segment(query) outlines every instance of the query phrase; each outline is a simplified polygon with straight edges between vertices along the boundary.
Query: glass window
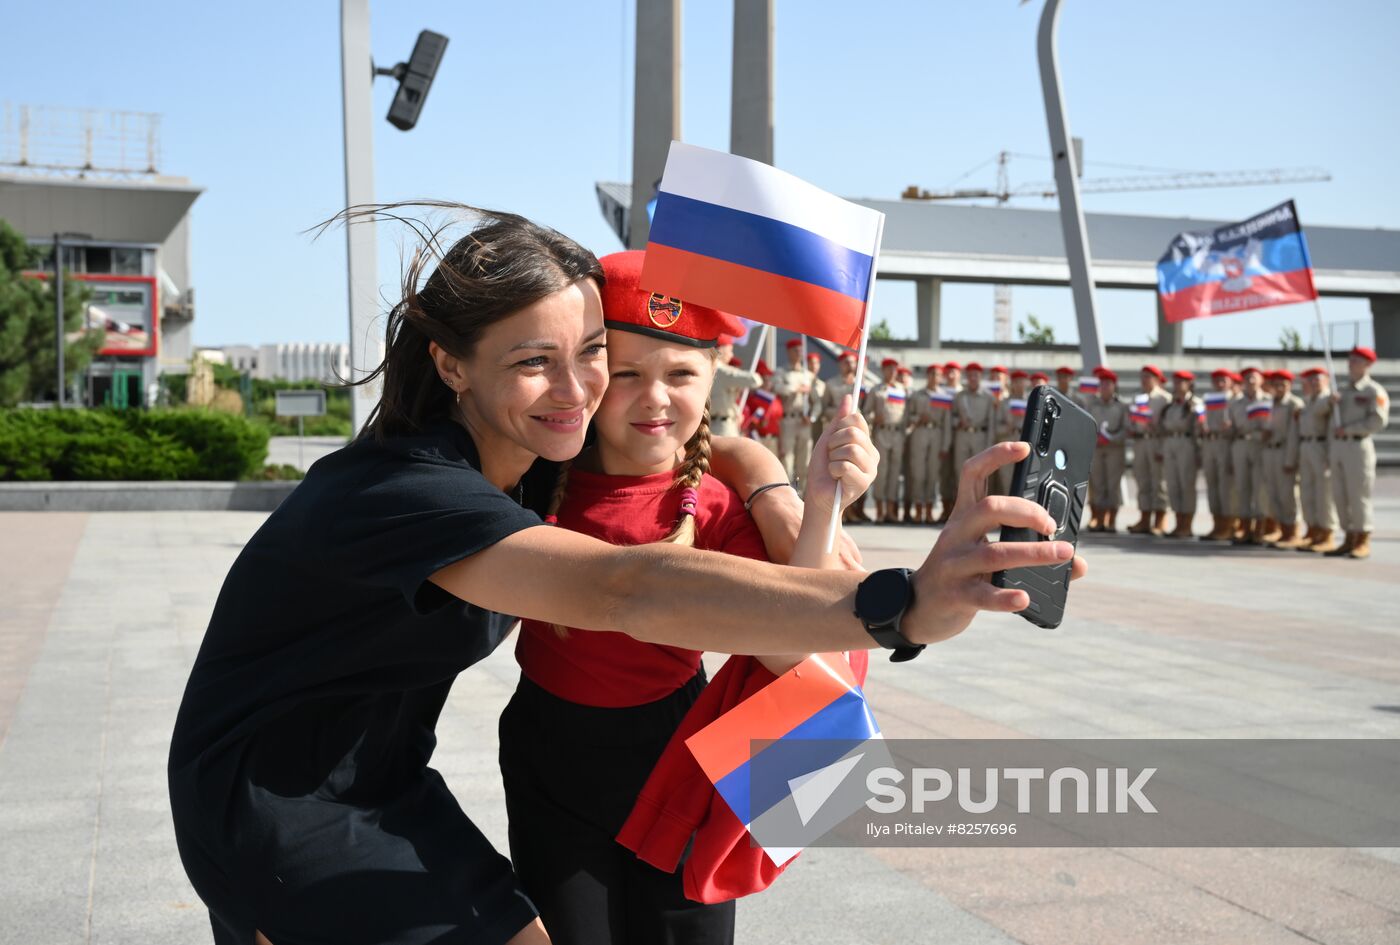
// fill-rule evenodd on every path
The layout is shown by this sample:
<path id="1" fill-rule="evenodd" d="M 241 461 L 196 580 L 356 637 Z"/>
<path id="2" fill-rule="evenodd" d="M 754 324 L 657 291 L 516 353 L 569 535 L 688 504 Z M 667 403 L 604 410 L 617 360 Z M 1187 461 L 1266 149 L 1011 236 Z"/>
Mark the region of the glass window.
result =
<path id="1" fill-rule="evenodd" d="M 138 248 L 112 248 L 111 253 L 111 272 L 115 274 L 132 275 L 142 275 L 142 251 Z"/>
<path id="2" fill-rule="evenodd" d="M 87 246 L 85 250 L 85 264 L 82 271 L 89 273 L 98 273 L 103 274 L 112 273 L 112 250 L 107 247 L 101 247 Z"/>

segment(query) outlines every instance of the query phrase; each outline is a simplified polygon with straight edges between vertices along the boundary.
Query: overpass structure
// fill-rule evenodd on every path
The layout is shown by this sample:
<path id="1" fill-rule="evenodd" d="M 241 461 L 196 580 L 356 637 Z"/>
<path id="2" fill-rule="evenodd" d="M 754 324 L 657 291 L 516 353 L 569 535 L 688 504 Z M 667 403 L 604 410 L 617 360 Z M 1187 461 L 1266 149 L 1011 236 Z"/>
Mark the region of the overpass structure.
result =
<path id="1" fill-rule="evenodd" d="M 917 348 L 941 348 L 941 288 L 944 283 L 969 283 L 1068 286 L 1069 275 L 1058 211 L 957 205 L 917 201 L 853 199 L 887 215 L 878 278 L 916 282 Z M 1317 288 L 1322 296 L 1366 298 L 1370 301 L 1376 348 L 1382 358 L 1400 358 L 1400 231 L 1305 225 Z M 1156 262 L 1174 235 L 1187 230 L 1211 230 L 1230 221 L 1086 213 L 1096 287 L 1156 291 Z M 600 181 L 595 187 L 601 211 L 621 240 L 630 246 L 631 185 Z M 1182 324 L 1167 323 L 1158 305 L 1157 353 L 1168 355 L 1183 353 Z"/>

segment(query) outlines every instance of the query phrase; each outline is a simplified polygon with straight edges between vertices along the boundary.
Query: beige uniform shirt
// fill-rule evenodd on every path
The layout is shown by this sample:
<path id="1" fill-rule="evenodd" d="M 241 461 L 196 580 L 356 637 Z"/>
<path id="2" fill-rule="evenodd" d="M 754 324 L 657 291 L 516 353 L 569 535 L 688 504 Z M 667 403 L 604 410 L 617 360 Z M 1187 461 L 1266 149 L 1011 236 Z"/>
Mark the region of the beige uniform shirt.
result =
<path id="1" fill-rule="evenodd" d="M 1283 449 L 1283 466 L 1295 469 L 1298 463 L 1298 416 L 1304 406 L 1302 399 L 1289 392 L 1282 398 L 1273 400 L 1271 412 L 1264 427 L 1265 433 L 1264 441 L 1271 448 L 1279 447 Z"/>
<path id="2" fill-rule="evenodd" d="M 813 401 L 812 389 L 817 377 L 804 367 L 783 369 L 775 374 L 773 389 L 782 401 L 784 410 L 784 419 L 811 417 Z"/>
<path id="3" fill-rule="evenodd" d="M 849 394 L 854 394 L 854 378 L 849 382 L 841 377 L 835 377 L 825 381 L 821 399 L 821 416 L 824 422 L 829 424 L 836 418 L 842 399 Z"/>
<path id="4" fill-rule="evenodd" d="M 1243 394 L 1231 401 L 1226 411 L 1236 438 L 1261 440 L 1262 430 L 1266 428 L 1270 415 L 1252 419 L 1248 418 L 1248 407 L 1260 401 L 1271 402 L 1271 398 L 1262 395 L 1253 401 L 1246 394 Z"/>
<path id="5" fill-rule="evenodd" d="M 1226 393 L 1225 409 L 1207 410 L 1205 415 L 1204 428 L 1205 432 L 1212 434 L 1221 434 L 1228 433 L 1231 429 L 1231 404 L 1238 399 L 1238 395 L 1231 391 L 1219 392 L 1211 391 L 1210 394 L 1221 393 Z"/>
<path id="6" fill-rule="evenodd" d="M 955 395 L 954 404 L 955 423 L 959 428 L 957 432 L 960 438 L 967 438 L 973 454 L 992 444 L 992 426 L 997 408 L 997 400 L 980 388 L 975 392 L 965 388 Z"/>
<path id="7" fill-rule="evenodd" d="M 711 421 L 728 420 L 737 425 L 741 415 L 741 406 L 737 400 L 742 391 L 761 387 L 761 379 L 759 375 L 730 365 L 721 363 L 716 366 L 716 372 L 710 395 Z"/>
<path id="8" fill-rule="evenodd" d="M 1359 438 L 1364 435 L 1373 435 L 1384 429 L 1389 421 L 1389 399 L 1385 390 L 1368 375 L 1355 384 L 1348 382 L 1342 386 L 1339 406 L 1341 431 L 1348 438 Z"/>
<path id="9" fill-rule="evenodd" d="M 1298 416 L 1298 431 L 1301 439 L 1311 441 L 1326 440 L 1333 430 L 1333 402 L 1329 393 L 1323 395 L 1315 396 L 1305 399 Z"/>
<path id="10" fill-rule="evenodd" d="M 1086 408 L 1097 424 L 1101 441 L 1106 440 L 1108 444 L 1122 447 L 1127 436 L 1129 411 L 1128 406 L 1123 400 L 1115 395 L 1112 399 L 1106 401 L 1101 397 L 1096 395 L 1088 399 Z"/>
<path id="11" fill-rule="evenodd" d="M 937 453 L 945 453 L 949 448 L 953 412 L 951 408 L 936 406 L 932 398 L 936 396 L 951 396 L 951 392 L 935 388 L 931 390 L 925 387 L 910 395 L 910 410 L 913 428 L 927 428 L 933 432 L 933 447 Z"/>
<path id="12" fill-rule="evenodd" d="M 893 426 L 903 429 L 906 414 L 908 393 L 904 387 L 898 384 L 886 384 L 882 382 L 870 390 L 865 402 L 864 413 L 872 427 Z"/>
<path id="13" fill-rule="evenodd" d="M 1201 400 L 1193 395 L 1183 402 L 1171 401 L 1161 414 L 1159 424 L 1162 433 L 1170 437 L 1177 434 L 1186 434 L 1193 440 L 1199 431 L 1201 424 L 1197 410 L 1202 409 Z"/>

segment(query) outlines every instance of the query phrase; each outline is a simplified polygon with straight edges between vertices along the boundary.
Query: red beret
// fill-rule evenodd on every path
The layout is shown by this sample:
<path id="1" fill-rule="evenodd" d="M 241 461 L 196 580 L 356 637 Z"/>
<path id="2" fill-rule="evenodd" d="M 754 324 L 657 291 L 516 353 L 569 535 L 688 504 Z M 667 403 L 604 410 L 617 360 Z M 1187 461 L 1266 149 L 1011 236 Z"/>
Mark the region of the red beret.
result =
<path id="1" fill-rule="evenodd" d="M 1104 366 L 1100 366 L 1093 372 L 1102 380 L 1107 380 L 1117 383 L 1119 379 L 1116 372 Z"/>
<path id="2" fill-rule="evenodd" d="M 1241 378 L 1246 375 L 1253 373 L 1263 376 L 1263 372 L 1257 367 L 1250 366 L 1242 369 L 1240 373 Z"/>
<path id="3" fill-rule="evenodd" d="M 1191 381 L 1195 381 L 1195 376 L 1192 372 L 1185 370 L 1178 370 L 1173 373 L 1173 378 L 1178 379 Z"/>
<path id="4" fill-rule="evenodd" d="M 1277 380 L 1284 380 L 1291 382 L 1295 380 L 1295 375 L 1290 371 L 1285 369 L 1281 369 L 1271 373 L 1270 379 Z"/>
<path id="5" fill-rule="evenodd" d="M 888 356 L 881 361 L 881 367 L 898 366 L 899 364 L 898 360 Z"/>
<path id="6" fill-rule="evenodd" d="M 605 326 L 611 329 L 630 331 L 667 341 L 702 348 L 715 348 L 721 335 L 737 335 L 743 333 L 743 325 L 736 317 L 720 311 L 647 291 L 638 284 L 645 252 L 634 250 L 610 254 L 600 259 L 605 277 L 602 298 Z"/>
<path id="7" fill-rule="evenodd" d="M 988 373 L 1000 372 L 1004 374 L 1007 373 L 1007 367 L 1000 365 L 994 365 L 988 369 Z"/>
<path id="8" fill-rule="evenodd" d="M 913 372 L 909 367 L 902 365 L 897 369 L 897 374 L 902 375 L 908 375 L 912 376 Z"/>
<path id="9" fill-rule="evenodd" d="M 1360 358 L 1368 362 L 1373 363 L 1378 359 L 1376 353 L 1372 348 L 1359 346 L 1352 349 L 1349 356 Z"/>
<path id="10" fill-rule="evenodd" d="M 721 334 L 717 340 L 717 345 L 721 346 L 728 345 L 732 345 L 737 340 L 735 336 L 728 334 Z"/>
<path id="11" fill-rule="evenodd" d="M 1144 373 L 1149 373 L 1161 380 L 1165 381 L 1165 376 L 1162 370 L 1155 365 L 1147 364 L 1142 367 L 1141 372 Z"/>
<path id="12" fill-rule="evenodd" d="M 740 358 L 736 356 L 734 356 L 729 359 L 728 364 L 734 367 L 742 367 L 742 362 Z"/>
<path id="13" fill-rule="evenodd" d="M 964 369 L 969 372 L 974 371 L 981 372 L 983 369 L 979 362 L 968 362 Z"/>
<path id="14" fill-rule="evenodd" d="M 755 368 L 755 372 L 761 376 L 759 377 L 767 377 L 772 376 L 773 372 L 764 360 L 760 359 Z"/>
<path id="15" fill-rule="evenodd" d="M 1027 372 L 1019 369 L 1011 371 L 1010 376 L 1012 379 L 1023 378 L 1028 378 L 1029 376 Z"/>
<path id="16" fill-rule="evenodd" d="M 1101 377 L 1106 373 L 1114 373 L 1105 365 L 1099 365 L 1092 369 L 1091 375 Z M 1115 378 L 1116 380 L 1116 373 Z"/>
<path id="17" fill-rule="evenodd" d="M 940 365 L 936 364 L 930 364 L 925 369 L 925 374 L 936 374 L 942 369 Z"/>
<path id="18" fill-rule="evenodd" d="M 1322 376 L 1327 374 L 1327 372 L 1324 368 L 1318 367 L 1311 367 L 1304 371 L 1303 371 L 1301 376 L 1305 377 Z"/>
<path id="19" fill-rule="evenodd" d="M 821 361 L 821 354 L 816 351 L 809 351 L 806 357 L 809 362 L 814 361 Z"/>
<path id="20" fill-rule="evenodd" d="M 841 353 L 839 360 L 843 362 L 848 362 L 854 363 L 857 361 L 857 357 L 855 353 L 848 351 Z"/>
<path id="21" fill-rule="evenodd" d="M 1074 369 L 1068 366 L 1061 366 L 1055 369 L 1055 373 L 1057 376 L 1066 375 L 1073 376 L 1076 372 Z"/>
<path id="22" fill-rule="evenodd" d="M 1049 381 L 1049 376 L 1046 372 L 1038 371 L 1030 374 L 1030 379 L 1033 380 L 1039 379 L 1043 381 Z"/>
<path id="23" fill-rule="evenodd" d="M 1211 378 L 1220 378 L 1218 377 L 1232 378 L 1235 376 L 1232 371 L 1222 368 L 1214 370 L 1211 374 Z"/>
<path id="24" fill-rule="evenodd" d="M 791 338 L 785 343 L 785 347 L 789 349 L 794 348 L 798 348 L 803 344 L 802 339 L 798 338 Z"/>
<path id="25" fill-rule="evenodd" d="M 1236 383 L 1242 383 L 1243 379 L 1242 374 L 1233 372 L 1229 372 L 1228 375 L 1230 380 Z"/>
<path id="26" fill-rule="evenodd" d="M 962 370 L 962 368 L 958 361 L 948 361 L 943 367 L 944 371 L 951 370 Z"/>

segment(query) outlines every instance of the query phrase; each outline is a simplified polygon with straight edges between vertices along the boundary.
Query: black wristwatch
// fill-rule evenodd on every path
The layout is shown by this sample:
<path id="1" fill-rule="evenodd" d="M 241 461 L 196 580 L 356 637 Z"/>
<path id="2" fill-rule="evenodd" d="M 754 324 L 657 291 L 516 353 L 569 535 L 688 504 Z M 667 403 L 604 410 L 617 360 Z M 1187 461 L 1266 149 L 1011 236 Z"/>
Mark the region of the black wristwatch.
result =
<path id="1" fill-rule="evenodd" d="M 912 572 L 905 568 L 891 568 L 874 572 L 861 582 L 856 593 L 854 612 L 866 630 L 881 647 L 892 650 L 890 658 L 891 662 L 903 662 L 913 659 L 923 651 L 925 644 L 913 644 L 900 631 L 901 620 L 913 600 Z"/>

